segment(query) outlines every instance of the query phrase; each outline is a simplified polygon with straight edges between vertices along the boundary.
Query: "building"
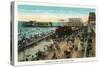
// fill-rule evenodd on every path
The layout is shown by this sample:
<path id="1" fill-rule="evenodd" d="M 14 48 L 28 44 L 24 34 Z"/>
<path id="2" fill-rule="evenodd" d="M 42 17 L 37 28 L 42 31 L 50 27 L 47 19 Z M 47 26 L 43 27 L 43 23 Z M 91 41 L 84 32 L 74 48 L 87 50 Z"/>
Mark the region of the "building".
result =
<path id="1" fill-rule="evenodd" d="M 81 18 L 69 18 L 69 20 L 70 21 L 66 22 L 66 26 L 83 26 L 83 24 Z"/>
<path id="2" fill-rule="evenodd" d="M 89 14 L 88 23 L 95 23 L 96 18 L 95 13 L 96 12 L 90 12 Z"/>

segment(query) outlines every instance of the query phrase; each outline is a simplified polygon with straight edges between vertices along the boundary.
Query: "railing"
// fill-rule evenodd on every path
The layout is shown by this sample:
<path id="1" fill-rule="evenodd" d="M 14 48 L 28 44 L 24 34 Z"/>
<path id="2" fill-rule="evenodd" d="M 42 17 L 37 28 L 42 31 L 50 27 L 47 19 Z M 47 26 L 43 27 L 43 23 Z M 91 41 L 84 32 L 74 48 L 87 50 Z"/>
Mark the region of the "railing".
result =
<path id="1" fill-rule="evenodd" d="M 18 50 L 24 49 L 26 47 L 31 46 L 31 45 L 40 41 L 52 35 L 54 33 L 50 32 L 52 33 L 49 33 L 42 37 L 35 40 L 33 38 L 33 41 L 26 44 L 23 45 L 25 46 L 19 47 L 18 46 Z"/>

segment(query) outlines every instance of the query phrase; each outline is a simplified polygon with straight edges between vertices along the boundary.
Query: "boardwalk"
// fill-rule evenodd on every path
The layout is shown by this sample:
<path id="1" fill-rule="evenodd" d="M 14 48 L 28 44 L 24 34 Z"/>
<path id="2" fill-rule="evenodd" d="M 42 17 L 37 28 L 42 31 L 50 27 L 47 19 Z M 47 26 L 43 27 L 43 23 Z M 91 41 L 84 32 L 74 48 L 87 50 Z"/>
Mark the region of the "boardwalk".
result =
<path id="1" fill-rule="evenodd" d="M 68 45 L 66 41 L 62 41 L 58 44 L 61 50 L 57 50 L 53 51 L 51 49 L 48 53 L 48 56 L 44 59 L 52 59 L 52 58 L 54 54 L 55 53 L 58 59 L 62 59 L 66 58 L 67 55 L 65 55 L 64 51 L 68 51 L 70 46 Z M 76 48 L 72 49 L 70 56 L 70 58 L 78 58 L 82 57 L 82 53 L 83 55 L 82 50 L 77 51 L 74 49 Z M 81 49 L 82 49 L 82 47 L 78 48 Z"/>
<path id="2" fill-rule="evenodd" d="M 34 47 L 29 48 L 24 51 L 26 51 L 25 54 L 25 59 L 27 55 L 34 56 L 34 59 L 33 57 L 27 60 L 30 60 L 28 61 L 39 60 L 46 60 L 59 59 L 74 58 L 81 58 L 94 56 L 93 57 L 95 56 L 95 37 L 93 34 L 91 38 L 90 36 L 90 32 L 89 34 L 88 31 L 87 27 L 83 27 L 85 28 L 80 28 L 80 29 L 74 32 L 70 35 L 66 37 L 60 38 L 56 39 L 58 38 L 49 38 L 49 41 L 45 41 L 47 40 L 45 39 L 53 34 L 50 34 L 46 36 L 43 36 L 45 37 L 38 39 L 40 40 L 34 41 L 31 43 L 36 42 L 37 42 L 37 45 Z M 22 55 L 19 54 L 20 59 L 19 57 L 19 59 L 23 60 L 23 50 L 21 53 Z M 36 54 L 37 53 L 39 52 L 40 50 L 40 52 L 43 56 L 42 57 Z M 93 29 L 89 27 L 91 26 L 87 26 L 91 29 Z M 39 42 L 37 41 L 42 40 Z M 90 31 L 91 32 L 93 33 L 94 32 Z M 93 49 L 90 49 L 91 48 Z M 35 50 L 36 49 L 38 50 Z"/>

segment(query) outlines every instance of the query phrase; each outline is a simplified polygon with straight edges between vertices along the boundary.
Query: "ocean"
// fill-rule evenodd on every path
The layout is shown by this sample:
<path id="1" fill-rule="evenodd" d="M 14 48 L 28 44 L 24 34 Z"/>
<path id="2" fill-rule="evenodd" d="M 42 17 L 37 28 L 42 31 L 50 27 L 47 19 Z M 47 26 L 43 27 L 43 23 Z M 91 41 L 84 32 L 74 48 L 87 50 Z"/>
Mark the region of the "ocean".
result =
<path id="1" fill-rule="evenodd" d="M 23 36 L 23 34 L 26 38 L 30 38 L 32 36 L 33 37 L 35 35 L 41 35 L 43 33 L 48 34 L 46 33 L 55 32 L 56 28 L 57 27 L 27 27 L 23 26 L 23 23 L 25 22 L 19 21 L 18 22 L 18 40 L 21 40 Z M 52 24 L 55 26 L 58 24 L 56 23 L 57 24 Z"/>

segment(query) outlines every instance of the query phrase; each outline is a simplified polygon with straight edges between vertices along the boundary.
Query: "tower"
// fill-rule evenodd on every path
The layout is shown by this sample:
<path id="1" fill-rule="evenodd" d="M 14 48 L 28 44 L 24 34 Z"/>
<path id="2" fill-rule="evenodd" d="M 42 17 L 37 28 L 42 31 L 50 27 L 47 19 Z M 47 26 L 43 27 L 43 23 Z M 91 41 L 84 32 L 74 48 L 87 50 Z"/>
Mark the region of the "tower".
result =
<path id="1" fill-rule="evenodd" d="M 95 12 L 90 12 L 89 15 L 88 21 L 89 25 L 90 23 L 94 23 L 96 19 Z"/>

